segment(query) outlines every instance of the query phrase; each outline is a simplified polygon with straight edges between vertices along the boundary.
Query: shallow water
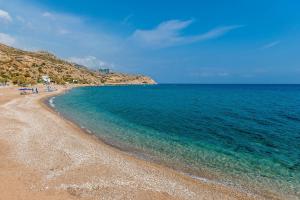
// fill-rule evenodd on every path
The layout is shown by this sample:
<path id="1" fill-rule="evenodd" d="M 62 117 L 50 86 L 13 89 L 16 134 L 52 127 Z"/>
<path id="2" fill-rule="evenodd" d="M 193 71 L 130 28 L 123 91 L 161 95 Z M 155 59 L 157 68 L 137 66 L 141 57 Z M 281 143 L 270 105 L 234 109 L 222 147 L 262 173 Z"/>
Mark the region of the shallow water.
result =
<path id="1" fill-rule="evenodd" d="M 64 95 L 51 99 L 52 106 L 60 112 L 97 135 L 108 143 L 147 159 L 155 161 L 184 172 L 236 187 L 271 196 L 284 196 L 284 198 L 300 199 L 300 85 L 154 85 L 152 86 L 86 87 L 74 89 Z"/>

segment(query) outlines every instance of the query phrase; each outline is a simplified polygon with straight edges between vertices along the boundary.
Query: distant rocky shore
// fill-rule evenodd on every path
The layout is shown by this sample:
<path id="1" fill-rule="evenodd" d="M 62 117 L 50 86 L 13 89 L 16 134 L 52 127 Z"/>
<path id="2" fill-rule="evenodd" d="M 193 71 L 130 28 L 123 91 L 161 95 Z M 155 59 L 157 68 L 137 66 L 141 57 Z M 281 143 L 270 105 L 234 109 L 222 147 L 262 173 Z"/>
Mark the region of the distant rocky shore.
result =
<path id="1" fill-rule="evenodd" d="M 66 84 L 68 83 L 96 85 L 134 84 L 155 84 L 156 82 L 149 77 L 141 75 L 133 75 L 113 72 L 113 73 L 103 74 L 99 72 L 91 70 L 83 66 L 63 60 L 50 53 L 43 51 L 35 52 L 31 52 L 18 49 L 1 44 L 0 45 L 0 82 L 11 82 L 18 85 L 27 84 L 33 85 L 42 82 L 42 76 L 46 75 L 50 77 L 51 81 L 56 84 Z"/>

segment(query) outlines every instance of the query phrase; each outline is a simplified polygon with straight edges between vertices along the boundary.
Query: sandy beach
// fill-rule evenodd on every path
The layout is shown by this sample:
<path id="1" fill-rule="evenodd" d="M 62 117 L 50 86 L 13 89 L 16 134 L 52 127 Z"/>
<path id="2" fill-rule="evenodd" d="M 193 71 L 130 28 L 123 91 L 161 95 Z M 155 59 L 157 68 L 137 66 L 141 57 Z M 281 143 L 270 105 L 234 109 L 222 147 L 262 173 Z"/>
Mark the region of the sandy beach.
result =
<path id="1" fill-rule="evenodd" d="M 46 97 L 64 92 L 67 88 L 57 85 L 58 92 L 34 94 L 21 96 L 16 87 L 0 88 L 0 199 L 103 199 L 186 199 L 190 200 L 209 199 L 258 199 L 258 198 L 225 186 L 208 183 L 193 179 L 168 168 L 133 157 L 119 150 L 109 146 L 87 134 L 71 122 L 63 118 L 42 103 Z"/>

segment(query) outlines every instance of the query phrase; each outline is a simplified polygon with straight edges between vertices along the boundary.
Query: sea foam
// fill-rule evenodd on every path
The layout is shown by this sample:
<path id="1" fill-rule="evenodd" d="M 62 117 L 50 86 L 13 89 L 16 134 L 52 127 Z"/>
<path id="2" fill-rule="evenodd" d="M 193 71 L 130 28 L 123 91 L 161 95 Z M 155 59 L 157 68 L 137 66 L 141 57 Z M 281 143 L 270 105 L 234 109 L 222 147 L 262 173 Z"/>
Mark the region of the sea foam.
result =
<path id="1" fill-rule="evenodd" d="M 51 97 L 49 100 L 49 105 L 54 108 L 55 108 L 55 106 L 54 101 L 55 97 Z"/>

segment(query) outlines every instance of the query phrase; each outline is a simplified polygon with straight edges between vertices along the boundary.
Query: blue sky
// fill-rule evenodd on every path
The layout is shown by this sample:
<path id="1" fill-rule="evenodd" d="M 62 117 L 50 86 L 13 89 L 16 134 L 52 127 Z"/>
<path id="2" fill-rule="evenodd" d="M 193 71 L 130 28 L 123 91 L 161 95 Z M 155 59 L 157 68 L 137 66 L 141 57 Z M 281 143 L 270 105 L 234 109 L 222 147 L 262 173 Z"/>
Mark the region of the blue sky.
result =
<path id="1" fill-rule="evenodd" d="M 117 71 L 145 74 L 162 83 L 300 83 L 300 1 L 294 0 L 218 0 L 202 1 L 198 0 L 172 1 L 150 1 L 144 2 L 136 0 L 119 1 L 73 0 L 10 0 L 0 0 L 0 42 L 21 48 L 34 51 L 42 49 L 50 51 L 65 59 L 94 68 L 98 66 L 109 67 Z"/>

